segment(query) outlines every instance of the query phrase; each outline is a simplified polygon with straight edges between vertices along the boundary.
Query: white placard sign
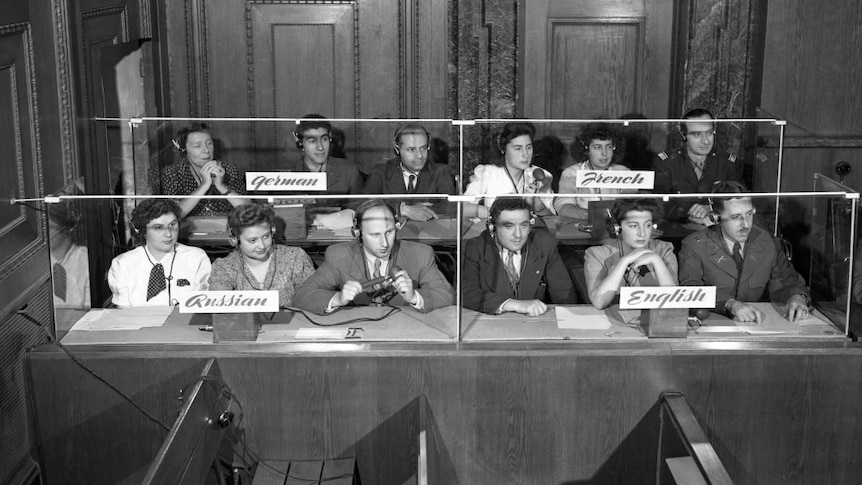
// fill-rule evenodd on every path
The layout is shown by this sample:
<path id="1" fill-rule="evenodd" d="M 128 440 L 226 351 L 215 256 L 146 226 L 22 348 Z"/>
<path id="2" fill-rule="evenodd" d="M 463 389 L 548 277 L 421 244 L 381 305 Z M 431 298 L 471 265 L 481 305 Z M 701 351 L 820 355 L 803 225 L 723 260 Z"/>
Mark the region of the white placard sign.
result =
<path id="1" fill-rule="evenodd" d="M 246 190 L 251 191 L 327 191 L 327 176 L 326 172 L 246 172 Z"/>
<path id="2" fill-rule="evenodd" d="M 627 309 L 689 308 L 715 308 L 716 286 L 675 286 L 633 287 L 625 286 L 620 288 L 620 309 Z"/>
<path id="3" fill-rule="evenodd" d="M 654 171 L 646 171 L 609 170 L 576 170 L 576 188 L 612 189 L 651 190 L 654 188 Z"/>
<path id="4" fill-rule="evenodd" d="M 193 292 L 179 302 L 179 313 L 271 313 L 279 311 L 279 292 L 274 290 L 266 291 L 207 291 Z"/>

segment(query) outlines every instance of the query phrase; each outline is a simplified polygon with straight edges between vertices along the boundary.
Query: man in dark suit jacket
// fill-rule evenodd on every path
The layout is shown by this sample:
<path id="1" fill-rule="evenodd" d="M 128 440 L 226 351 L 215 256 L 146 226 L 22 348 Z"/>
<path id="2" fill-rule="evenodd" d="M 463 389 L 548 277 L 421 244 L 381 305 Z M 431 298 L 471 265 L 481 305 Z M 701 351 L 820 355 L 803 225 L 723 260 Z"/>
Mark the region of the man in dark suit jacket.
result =
<path id="1" fill-rule="evenodd" d="M 557 251 L 555 239 L 544 230 L 532 230 L 531 204 L 522 198 L 501 197 L 495 200 L 490 210 L 488 228 L 479 236 L 467 241 L 464 252 L 464 263 L 462 271 L 462 284 L 463 306 L 469 309 L 491 314 L 495 314 L 510 311 L 536 316 L 546 312 L 545 293 L 549 295 L 552 303 L 563 304 L 574 302 L 574 288 L 570 277 Z"/>
<path id="2" fill-rule="evenodd" d="M 362 193 L 362 181 L 360 173 L 355 164 L 345 159 L 335 158 L 330 156 L 332 125 L 319 114 L 308 114 L 298 124 L 294 134 L 297 147 L 302 150 L 303 156 L 298 159 L 290 161 L 282 167 L 284 171 L 309 172 L 325 172 L 327 177 L 327 190 L 323 192 L 309 192 L 309 194 L 346 195 L 354 195 Z M 326 203 L 339 206 L 347 204 L 341 200 L 326 201 Z M 279 196 L 288 192 L 278 192 Z"/>
<path id="3" fill-rule="evenodd" d="M 718 220 L 717 224 L 694 233 L 685 238 L 679 255 L 680 265 L 680 285 L 717 286 L 715 312 L 726 314 L 739 321 L 761 321 L 765 315 L 747 302 L 763 301 L 767 288 L 771 300 L 786 305 L 785 317 L 792 321 L 807 317 L 809 312 L 810 296 L 804 280 L 791 265 L 781 241 L 753 224 L 755 210 L 751 198 L 741 194 L 746 191 L 742 185 L 734 182 L 728 182 L 717 185 L 716 193 L 741 193 L 739 198 L 713 198 L 711 203 Z"/>
<path id="4" fill-rule="evenodd" d="M 363 190 L 364 194 L 455 194 L 454 180 L 447 165 L 428 163 L 429 135 L 425 128 L 419 125 L 405 125 L 396 131 L 393 141 L 396 157 L 374 167 L 371 172 Z M 438 216 L 433 207 L 426 203 L 416 203 L 415 198 L 401 202 L 397 208 L 401 215 L 412 220 L 426 221 Z"/>
<path id="5" fill-rule="evenodd" d="M 653 166 L 655 173 L 654 193 L 711 193 L 716 184 L 725 181 L 741 182 L 742 175 L 740 164 L 736 163 L 736 157 L 733 153 L 720 155 L 714 144 L 716 129 L 713 115 L 705 109 L 698 108 L 689 111 L 683 115 L 683 119 L 692 120 L 680 122 L 678 128 L 685 145 L 670 155 L 664 152 L 658 154 Z M 709 208 L 705 200 L 693 199 L 672 199 L 665 205 L 665 219 L 677 222 L 687 222 L 691 221 L 706 225 Z"/>
<path id="6" fill-rule="evenodd" d="M 293 300 L 294 306 L 320 314 L 328 313 L 342 306 L 378 303 L 399 306 L 408 305 L 421 312 L 427 312 L 437 308 L 454 304 L 454 291 L 436 265 L 434 253 L 431 247 L 420 243 L 396 240 L 396 229 L 395 212 L 385 201 L 372 199 L 364 202 L 356 209 L 354 231 L 357 235 L 357 240 L 333 245 L 326 249 L 325 261 L 297 290 Z"/>

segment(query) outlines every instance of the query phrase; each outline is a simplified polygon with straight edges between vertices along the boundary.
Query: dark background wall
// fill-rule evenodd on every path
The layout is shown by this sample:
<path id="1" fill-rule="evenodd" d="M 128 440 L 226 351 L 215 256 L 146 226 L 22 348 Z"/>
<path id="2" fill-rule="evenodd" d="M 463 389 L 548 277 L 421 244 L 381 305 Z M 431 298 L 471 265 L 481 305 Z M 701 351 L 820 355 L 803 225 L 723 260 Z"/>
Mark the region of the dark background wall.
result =
<path id="1" fill-rule="evenodd" d="M 0 194 L 3 200 L 41 196 L 59 190 L 81 177 L 90 193 L 110 193 L 115 181 L 108 175 L 110 130 L 90 119 L 107 113 L 100 77 L 103 47 L 150 39 L 153 75 L 149 101 L 156 116 L 298 116 L 305 105 L 290 105 L 291 96 L 312 91 L 315 78 L 304 78 L 294 64 L 308 62 L 307 49 L 291 47 L 295 39 L 304 39 L 308 25 L 322 20 L 339 41 L 319 59 L 337 71 L 333 78 L 346 84 L 345 101 L 333 104 L 321 93 L 302 96 L 334 117 L 397 117 L 507 118 L 524 114 L 519 88 L 543 72 L 525 71 L 521 53 L 531 32 L 523 30 L 524 3 L 499 0 L 401 1 L 396 9 L 382 0 L 325 3 L 134 0 L 7 0 L 0 14 Z M 862 185 L 859 163 L 862 135 L 860 84 L 862 48 L 858 26 L 862 21 L 862 7 L 854 0 L 836 0 L 827 8 L 815 0 L 700 0 L 672 2 L 673 19 L 648 17 L 662 2 L 620 2 L 647 13 L 643 24 L 672 29 L 666 112 L 648 116 L 672 116 L 693 105 L 712 106 L 720 116 L 772 116 L 789 120 L 783 188 L 807 189 L 816 170 L 832 175 L 836 161 L 845 160 L 855 169 L 846 181 L 853 188 Z M 33 443 L 29 435 L 20 353 L 44 338 L 34 324 L 17 313 L 24 306 L 40 322 L 50 319 L 50 293 L 45 220 L 40 210 L 0 203 L 0 339 L 0 399 L 13 424 L 4 428 L 0 454 L 0 482 L 13 481 L 32 470 Z M 282 132 L 256 130 L 247 125 L 225 137 L 245 166 L 273 163 L 266 153 L 281 153 Z M 364 171 L 381 157 L 374 149 L 391 136 L 389 130 L 362 129 L 350 133 Z M 110 232 L 111 213 L 86 213 L 92 241 L 103 241 Z M 164 150 L 169 132 L 153 134 L 152 165 L 169 162 L 173 154 Z M 94 275 L 104 274 L 113 248 L 93 245 Z M 272 26 L 279 33 L 273 46 L 252 33 Z M 743 153 L 746 143 L 775 144 L 774 137 L 740 141 Z M 288 104 L 274 103 L 260 96 L 273 91 Z M 264 159 L 244 158 L 239 153 L 256 153 L 258 148 Z M 481 147 L 481 138 L 469 142 Z"/>

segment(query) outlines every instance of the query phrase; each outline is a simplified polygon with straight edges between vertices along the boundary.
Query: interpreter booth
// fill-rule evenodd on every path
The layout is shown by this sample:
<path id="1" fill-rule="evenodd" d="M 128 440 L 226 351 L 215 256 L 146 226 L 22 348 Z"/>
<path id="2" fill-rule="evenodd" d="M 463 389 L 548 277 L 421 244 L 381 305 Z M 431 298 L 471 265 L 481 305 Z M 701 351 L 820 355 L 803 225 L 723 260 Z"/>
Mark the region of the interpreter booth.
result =
<path id="1" fill-rule="evenodd" d="M 854 249 L 859 194 L 823 173 L 806 174 L 782 162 L 783 120 L 723 119 L 691 124 L 674 120 L 556 120 L 186 119 L 146 118 L 95 120 L 106 149 L 93 157 L 104 191 L 92 193 L 87 183 L 72 183 L 61 193 L 16 202 L 47 213 L 56 318 L 44 327 L 55 339 L 25 356 L 44 482 L 134 483 L 153 476 L 182 476 L 156 465 L 184 463 L 208 480 L 233 479 L 243 483 L 683 483 L 716 483 L 857 482 L 862 474 L 854 462 L 862 426 L 851 407 L 862 391 L 862 350 L 856 341 L 860 286 Z M 782 187 L 804 175 L 809 190 L 789 192 Z M 176 446 L 180 435 L 198 444 Z M 735 261 L 735 239 L 744 255 Z"/>

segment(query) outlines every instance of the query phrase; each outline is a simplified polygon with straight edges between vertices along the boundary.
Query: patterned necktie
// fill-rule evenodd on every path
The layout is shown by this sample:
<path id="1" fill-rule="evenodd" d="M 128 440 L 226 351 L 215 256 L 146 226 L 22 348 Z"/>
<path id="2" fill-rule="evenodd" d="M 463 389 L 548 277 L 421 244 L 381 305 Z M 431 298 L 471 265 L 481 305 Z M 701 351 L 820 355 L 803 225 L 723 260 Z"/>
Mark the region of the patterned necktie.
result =
<path id="1" fill-rule="evenodd" d="M 147 301 L 148 301 L 166 289 L 166 285 L 164 269 L 161 263 L 157 263 L 152 267 L 147 288 Z"/>
<path id="2" fill-rule="evenodd" d="M 415 189 L 415 182 L 416 176 L 412 174 L 409 176 L 407 190 L 408 193 L 413 193 Z"/>
<path id="3" fill-rule="evenodd" d="M 67 276 L 66 269 L 59 263 L 54 263 L 52 270 L 54 293 L 57 297 L 64 301 L 66 300 L 67 286 Z"/>
<path id="4" fill-rule="evenodd" d="M 373 269 L 372 278 L 374 279 L 378 278 L 382 276 L 381 271 L 381 260 L 376 258 L 374 262 Z M 372 289 L 376 290 L 380 289 L 382 285 L 379 283 L 374 285 Z"/>
<path id="5" fill-rule="evenodd" d="M 508 276 L 513 289 L 517 290 L 519 282 L 519 274 L 518 270 L 515 266 L 514 261 L 514 252 L 509 250 L 503 250 L 506 252 L 505 267 Z"/>
<path id="6" fill-rule="evenodd" d="M 744 261 L 743 257 L 741 253 L 741 246 L 738 242 L 734 244 L 732 252 L 732 257 L 736 264 L 738 272 L 742 271 Z"/>

